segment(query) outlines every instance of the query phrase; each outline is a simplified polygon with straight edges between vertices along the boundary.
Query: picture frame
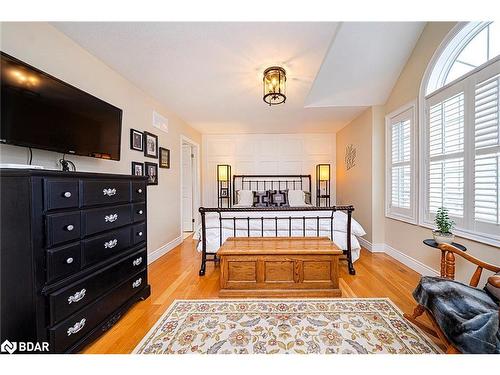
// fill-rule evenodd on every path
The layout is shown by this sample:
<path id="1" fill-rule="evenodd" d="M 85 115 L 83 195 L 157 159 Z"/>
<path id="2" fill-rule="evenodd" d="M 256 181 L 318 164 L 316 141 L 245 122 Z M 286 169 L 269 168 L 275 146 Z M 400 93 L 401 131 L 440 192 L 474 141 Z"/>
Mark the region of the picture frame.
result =
<path id="1" fill-rule="evenodd" d="M 132 161 L 131 166 L 131 174 L 134 176 L 144 176 L 144 165 L 142 162 L 138 162 Z"/>
<path id="2" fill-rule="evenodd" d="M 158 185 L 158 163 L 146 162 L 144 164 L 144 170 L 145 176 L 149 177 L 148 178 L 147 181 L 147 185 Z"/>
<path id="3" fill-rule="evenodd" d="M 165 168 L 169 169 L 170 167 L 170 150 L 162 147 L 159 147 L 159 167 L 161 168 Z"/>
<path id="4" fill-rule="evenodd" d="M 144 136 L 144 156 L 151 158 L 157 159 L 158 157 L 158 136 L 154 134 L 153 134 L 146 131 L 143 132 Z"/>
<path id="5" fill-rule="evenodd" d="M 144 150 L 144 133 L 135 129 L 131 128 L 130 131 L 130 149 L 143 152 Z"/>

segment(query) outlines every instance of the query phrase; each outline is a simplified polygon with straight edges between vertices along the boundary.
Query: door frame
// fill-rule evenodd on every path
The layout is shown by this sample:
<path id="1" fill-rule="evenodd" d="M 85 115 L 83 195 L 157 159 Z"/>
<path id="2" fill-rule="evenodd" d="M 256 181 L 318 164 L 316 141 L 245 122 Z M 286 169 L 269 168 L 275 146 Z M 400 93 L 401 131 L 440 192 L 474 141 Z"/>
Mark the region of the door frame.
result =
<path id="1" fill-rule="evenodd" d="M 200 221 L 197 208 L 200 207 L 201 201 L 201 174 L 200 145 L 188 137 L 181 134 L 180 138 L 179 159 L 179 163 L 180 187 L 179 191 L 180 207 L 180 238 L 182 239 L 184 233 L 183 228 L 183 199 L 182 195 L 183 181 L 182 173 L 183 163 L 183 157 L 182 146 L 187 143 L 192 146 L 195 161 L 193 167 L 193 215 L 194 221 L 193 228 L 195 231 Z"/>

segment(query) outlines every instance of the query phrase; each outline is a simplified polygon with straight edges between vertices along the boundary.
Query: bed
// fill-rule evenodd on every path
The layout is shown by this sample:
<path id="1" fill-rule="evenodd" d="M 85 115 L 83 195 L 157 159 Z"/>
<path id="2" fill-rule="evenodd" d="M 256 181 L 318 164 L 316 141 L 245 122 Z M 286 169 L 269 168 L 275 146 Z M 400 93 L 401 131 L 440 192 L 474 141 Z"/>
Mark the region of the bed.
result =
<path id="1" fill-rule="evenodd" d="M 352 218 L 353 206 L 316 207 L 311 205 L 310 195 L 311 189 L 311 175 L 233 175 L 232 207 L 226 208 L 214 208 L 200 207 L 199 211 L 201 215 L 201 226 L 195 231 L 194 238 L 199 240 L 197 248 L 202 254 L 202 262 L 199 273 L 201 277 L 205 275 L 206 261 L 218 261 L 217 252 L 227 238 L 232 237 L 327 237 L 333 240 L 343 251 L 346 256 L 349 273 L 355 275 L 355 270 L 353 264 L 359 257 L 360 245 L 357 237 L 366 234 L 361 225 Z M 289 205 L 276 207 L 255 207 L 252 194 L 252 202 L 248 202 L 249 196 L 248 191 L 260 191 L 264 192 L 269 190 L 274 191 L 286 191 L 289 195 Z M 298 199 L 299 192 L 303 192 L 303 199 Z"/>

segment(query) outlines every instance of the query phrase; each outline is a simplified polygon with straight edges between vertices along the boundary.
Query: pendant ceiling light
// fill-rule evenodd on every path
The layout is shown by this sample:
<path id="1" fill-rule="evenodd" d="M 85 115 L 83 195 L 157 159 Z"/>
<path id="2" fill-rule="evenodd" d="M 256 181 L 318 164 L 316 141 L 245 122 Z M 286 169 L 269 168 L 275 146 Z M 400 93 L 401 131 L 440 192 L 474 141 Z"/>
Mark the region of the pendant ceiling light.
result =
<path id="1" fill-rule="evenodd" d="M 264 94 L 263 99 L 267 104 L 272 105 L 283 104 L 286 100 L 286 73 L 285 69 L 275 66 L 267 68 L 264 72 L 263 82 L 263 86 Z"/>

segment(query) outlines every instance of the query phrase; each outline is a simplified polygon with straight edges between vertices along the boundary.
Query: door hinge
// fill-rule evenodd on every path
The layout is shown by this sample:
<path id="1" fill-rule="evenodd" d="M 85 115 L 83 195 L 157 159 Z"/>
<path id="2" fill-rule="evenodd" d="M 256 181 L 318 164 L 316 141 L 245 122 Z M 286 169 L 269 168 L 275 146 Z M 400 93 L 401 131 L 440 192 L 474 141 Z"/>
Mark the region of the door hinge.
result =
<path id="1" fill-rule="evenodd" d="M 191 158 L 194 159 L 195 155 L 193 154 L 191 154 Z"/>
<path id="2" fill-rule="evenodd" d="M 195 223 L 195 219 L 192 219 L 192 223 Z"/>

